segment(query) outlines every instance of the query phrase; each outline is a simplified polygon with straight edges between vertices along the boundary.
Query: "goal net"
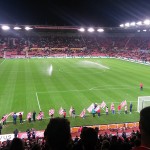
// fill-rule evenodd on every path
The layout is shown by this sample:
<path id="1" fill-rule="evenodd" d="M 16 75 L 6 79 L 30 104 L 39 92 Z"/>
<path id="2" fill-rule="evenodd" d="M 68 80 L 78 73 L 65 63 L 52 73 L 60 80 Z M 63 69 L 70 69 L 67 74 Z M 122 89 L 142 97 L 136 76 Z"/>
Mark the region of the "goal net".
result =
<path id="1" fill-rule="evenodd" d="M 138 102 L 137 111 L 139 112 L 144 108 L 148 106 L 150 106 L 150 96 L 141 96 L 139 97 L 138 98 Z"/>

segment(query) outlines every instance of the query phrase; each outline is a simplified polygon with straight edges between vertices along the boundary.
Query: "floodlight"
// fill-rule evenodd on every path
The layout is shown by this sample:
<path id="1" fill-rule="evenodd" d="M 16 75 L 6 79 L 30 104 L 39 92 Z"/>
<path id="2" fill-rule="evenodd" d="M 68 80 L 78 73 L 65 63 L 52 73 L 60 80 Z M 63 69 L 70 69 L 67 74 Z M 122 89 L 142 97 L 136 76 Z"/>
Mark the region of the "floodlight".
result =
<path id="1" fill-rule="evenodd" d="M 135 22 L 131 22 L 130 24 L 131 26 L 135 26 Z"/>
<path id="2" fill-rule="evenodd" d="M 137 32 L 140 32 L 140 30 L 137 30 Z"/>
<path id="3" fill-rule="evenodd" d="M 121 24 L 120 27 L 124 27 L 124 24 Z"/>
<path id="4" fill-rule="evenodd" d="M 86 30 L 83 28 L 77 29 L 81 32 L 84 32 Z"/>
<path id="5" fill-rule="evenodd" d="M 131 24 L 127 23 L 126 22 L 125 27 L 129 27 L 130 25 Z"/>
<path id="6" fill-rule="evenodd" d="M 9 26 L 5 25 L 4 24 L 1 28 L 3 29 L 1 30 L 9 30 L 11 28 Z"/>
<path id="7" fill-rule="evenodd" d="M 143 22 L 145 25 L 150 25 L 150 19 L 149 21 L 148 19 Z"/>
<path id="8" fill-rule="evenodd" d="M 142 31 L 146 32 L 148 30 L 145 29 Z"/>
<path id="9" fill-rule="evenodd" d="M 104 32 L 104 29 L 100 28 L 96 30 L 99 32 Z"/>
<path id="10" fill-rule="evenodd" d="M 25 26 L 25 30 L 30 30 L 34 28 L 32 28 L 27 26 L 26 28 Z"/>
<path id="11" fill-rule="evenodd" d="M 142 23 L 143 22 L 139 21 L 135 24 L 140 25 L 142 25 Z"/>
<path id="12" fill-rule="evenodd" d="M 94 32 L 95 31 L 94 28 L 89 28 L 88 31 L 90 32 Z"/>
<path id="13" fill-rule="evenodd" d="M 20 30 L 21 28 L 17 26 L 15 28 L 14 26 L 14 30 Z"/>

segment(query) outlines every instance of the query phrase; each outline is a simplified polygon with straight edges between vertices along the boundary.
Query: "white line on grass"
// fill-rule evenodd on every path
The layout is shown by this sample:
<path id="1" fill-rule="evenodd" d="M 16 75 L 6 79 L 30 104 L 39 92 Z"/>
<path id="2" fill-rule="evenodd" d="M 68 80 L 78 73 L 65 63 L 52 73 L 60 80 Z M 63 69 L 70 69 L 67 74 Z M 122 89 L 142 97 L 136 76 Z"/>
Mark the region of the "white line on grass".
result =
<path id="1" fill-rule="evenodd" d="M 41 110 L 41 109 L 39 101 L 37 91 L 36 93 L 36 97 L 39 108 L 40 112 Z"/>
<path id="2" fill-rule="evenodd" d="M 109 89 L 110 88 L 114 88 L 123 87 L 121 88 L 125 87 L 129 87 L 128 88 L 130 87 L 127 85 L 106 85 L 102 86 L 98 85 L 100 86 L 96 86 L 89 89 L 89 90 L 93 90 L 97 89 L 102 88 L 104 87 L 105 89 L 105 87 Z"/>
<path id="3" fill-rule="evenodd" d="M 7 59 L 4 59 L 0 64 L 0 65 L 4 63 L 3 62 Z"/>
<path id="4" fill-rule="evenodd" d="M 36 92 L 39 93 L 59 93 L 72 92 L 77 92 L 90 91 L 88 90 L 92 91 L 93 90 L 93 91 L 100 90 L 98 91 L 108 90 L 112 90 L 123 89 L 121 90 L 126 89 L 132 89 L 130 88 L 134 89 L 134 87 L 127 87 L 123 88 L 110 88 L 104 89 L 106 88 L 101 89 L 91 89 L 93 88 L 80 90 L 73 89 L 75 90 L 70 90 L 56 91 L 47 91 L 43 92 L 45 91 L 41 92 Z M 135 89 L 136 89 L 136 88 L 135 87 Z"/>

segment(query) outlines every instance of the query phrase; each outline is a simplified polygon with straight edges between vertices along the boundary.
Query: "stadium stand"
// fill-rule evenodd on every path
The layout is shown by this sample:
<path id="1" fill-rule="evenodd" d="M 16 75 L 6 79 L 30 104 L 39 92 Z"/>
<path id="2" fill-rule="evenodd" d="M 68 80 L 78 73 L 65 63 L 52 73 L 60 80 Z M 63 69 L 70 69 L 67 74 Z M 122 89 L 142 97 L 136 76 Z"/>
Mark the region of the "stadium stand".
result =
<path id="1" fill-rule="evenodd" d="M 150 44 L 149 36 L 146 33 L 139 36 L 137 33 L 128 34 L 122 33 L 109 33 L 101 35 L 84 35 L 80 33 L 72 33 L 68 34 L 66 33 L 60 34 L 52 32 L 53 33 L 50 32 L 45 35 L 41 32 L 38 32 L 38 36 L 29 35 L 31 34 L 26 35 L 22 34 L 21 36 L 22 37 L 11 34 L 12 35 L 3 35 L 3 33 L 0 33 L 0 57 L 8 58 L 12 58 L 16 57 L 20 58 L 25 57 L 46 57 L 69 56 L 80 56 L 78 57 L 85 56 L 89 56 L 94 57 L 99 56 L 122 57 L 130 58 L 131 59 L 148 61 L 150 60 L 150 56 L 149 52 Z"/>

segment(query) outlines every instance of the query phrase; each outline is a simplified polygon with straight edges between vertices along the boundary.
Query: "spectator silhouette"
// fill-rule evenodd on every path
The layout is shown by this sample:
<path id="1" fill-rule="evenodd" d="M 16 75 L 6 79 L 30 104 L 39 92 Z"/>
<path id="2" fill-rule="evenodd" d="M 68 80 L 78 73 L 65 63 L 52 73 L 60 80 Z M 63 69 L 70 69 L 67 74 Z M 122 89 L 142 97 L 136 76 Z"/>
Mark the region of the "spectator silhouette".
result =
<path id="1" fill-rule="evenodd" d="M 17 138 L 19 130 L 18 132 L 18 129 L 15 129 L 13 133 L 14 133 L 14 137 Z"/>
<path id="2" fill-rule="evenodd" d="M 66 150 L 70 149 L 71 138 L 70 127 L 70 123 L 67 119 L 63 118 L 51 118 L 49 124 L 48 123 L 46 130 L 45 128 L 44 136 L 46 140 L 46 144 L 47 144 L 50 150 Z"/>
<path id="3" fill-rule="evenodd" d="M 96 149 L 96 145 L 98 140 L 98 136 L 96 130 L 92 128 L 86 128 L 82 130 L 81 135 L 81 140 L 83 145 L 83 149 L 86 150 L 95 150 Z"/>
<path id="4" fill-rule="evenodd" d="M 140 118 L 139 127 L 141 134 L 141 146 L 134 149 L 135 150 L 145 150 L 150 149 L 150 106 L 148 107 L 146 107 L 141 110 L 140 114 Z"/>
<path id="5" fill-rule="evenodd" d="M 14 138 L 11 143 L 10 148 L 9 150 L 24 150 L 24 144 L 22 140 L 18 138 Z"/>

